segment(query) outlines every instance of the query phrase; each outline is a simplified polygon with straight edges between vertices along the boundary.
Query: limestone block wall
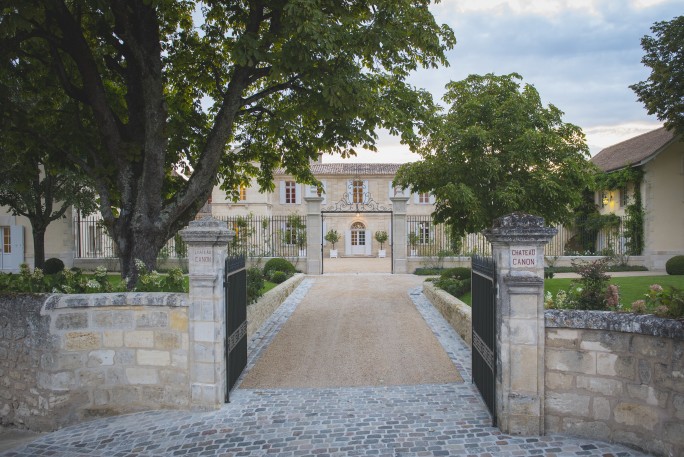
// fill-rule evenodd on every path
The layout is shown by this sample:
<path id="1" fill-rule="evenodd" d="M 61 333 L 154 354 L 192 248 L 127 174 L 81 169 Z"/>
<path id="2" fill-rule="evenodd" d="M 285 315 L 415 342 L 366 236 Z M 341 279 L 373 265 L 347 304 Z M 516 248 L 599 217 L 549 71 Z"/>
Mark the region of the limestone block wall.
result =
<path id="1" fill-rule="evenodd" d="M 139 410 L 165 408 L 184 408 L 189 406 L 188 299 L 187 294 L 151 293 L 30 296 L 3 297 L 0 301 L 0 374 L 3 383 L 0 398 L 0 420 L 2 424 L 13 424 L 36 430 L 52 430 L 90 417 L 125 413 Z"/>
<path id="2" fill-rule="evenodd" d="M 669 456 L 684 455 L 684 322 L 650 316 L 621 313 L 548 310 L 545 314 L 546 327 L 545 376 L 545 432 L 582 436 L 624 443 L 657 455 Z"/>
<path id="3" fill-rule="evenodd" d="M 247 332 L 248 340 L 254 334 L 292 292 L 303 280 L 305 274 L 297 274 L 266 293 L 255 303 L 247 306 Z"/>
<path id="4" fill-rule="evenodd" d="M 470 307 L 457 298 L 446 292 L 438 288 L 432 282 L 424 282 L 423 287 L 423 292 L 426 297 L 456 331 L 467 344 L 472 348 L 472 311 Z"/>

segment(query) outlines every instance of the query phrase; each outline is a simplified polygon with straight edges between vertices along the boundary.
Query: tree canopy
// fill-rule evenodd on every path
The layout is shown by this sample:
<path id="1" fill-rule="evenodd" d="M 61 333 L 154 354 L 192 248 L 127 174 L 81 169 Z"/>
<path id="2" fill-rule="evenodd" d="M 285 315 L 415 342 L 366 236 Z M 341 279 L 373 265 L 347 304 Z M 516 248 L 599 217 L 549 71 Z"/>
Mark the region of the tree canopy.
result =
<path id="1" fill-rule="evenodd" d="M 511 212 L 522 211 L 544 217 L 548 223 L 560 222 L 568 218 L 572 208 L 580 203 L 583 191 L 590 182 L 589 153 L 582 130 L 576 126 L 562 121 L 562 112 L 553 105 L 543 106 L 538 92 L 532 85 L 520 85 L 521 76 L 514 73 L 507 75 L 471 75 L 464 80 L 448 83 L 445 101 L 452 104 L 448 112 L 438 118 L 434 130 L 421 150 L 422 160 L 401 166 L 394 181 L 397 186 L 409 187 L 415 192 L 431 192 L 436 197 L 435 220 L 451 226 L 454 236 L 477 232 L 490 227 L 494 219 Z"/>
<path id="2" fill-rule="evenodd" d="M 250 0 L 231 2 L 176 0 L 0 0 L 0 55 L 3 66 L 10 67 L 28 62 L 38 71 L 48 70 L 57 83 L 47 87 L 42 96 L 69 96 L 83 114 L 83 129 L 69 131 L 76 141 L 91 147 L 68 152 L 68 159 L 91 177 L 99 197 L 101 217 L 120 250 L 123 275 L 134 283 L 136 257 L 152 269 L 158 252 L 168 238 L 195 216 L 219 180 L 229 192 L 254 176 L 262 189 L 271 189 L 274 170 L 282 166 L 302 182 L 315 182 L 307 163 L 320 152 L 353 154 L 356 146 L 374 149 L 376 128 L 387 128 L 414 149 L 435 107 L 428 93 L 409 86 L 404 80 L 413 69 L 447 64 L 444 53 L 455 41 L 451 29 L 437 24 L 428 9 L 430 0 L 380 0 L 339 2 L 332 0 Z M 171 169 L 178 163 L 193 169 L 188 181 L 175 177 Z"/>
<path id="3" fill-rule="evenodd" d="M 645 52 L 641 62 L 652 70 L 648 79 L 630 86 L 647 109 L 649 114 L 654 114 L 671 130 L 679 134 L 684 134 L 684 16 L 680 16 L 668 21 L 657 22 L 650 28 L 655 36 L 644 36 L 640 42 Z"/>
<path id="4" fill-rule="evenodd" d="M 44 240 L 47 228 L 52 222 L 65 216 L 72 204 L 87 213 L 95 209 L 95 196 L 89 181 L 75 166 L 64 158 L 67 149 L 74 152 L 82 146 L 70 136 L 70 130 L 79 128 L 77 106 L 66 97 L 47 97 L 44 93 L 50 82 L 46 72 L 27 68 L 28 62 L 17 62 L 13 66 L 0 68 L 0 91 L 3 95 L 0 110 L 0 123 L 2 127 L 0 138 L 0 161 L 3 165 L 3 178 L 0 182 L 0 205 L 8 206 L 12 214 L 26 217 L 31 224 L 34 250 L 34 266 L 42 268 L 45 260 Z"/>

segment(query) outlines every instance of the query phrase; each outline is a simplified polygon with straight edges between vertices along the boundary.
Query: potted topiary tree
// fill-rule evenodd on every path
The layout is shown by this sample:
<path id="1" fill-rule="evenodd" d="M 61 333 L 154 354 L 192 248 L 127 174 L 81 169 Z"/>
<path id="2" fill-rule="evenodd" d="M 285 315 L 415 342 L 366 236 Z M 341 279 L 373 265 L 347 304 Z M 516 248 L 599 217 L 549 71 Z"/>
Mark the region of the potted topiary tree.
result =
<path id="1" fill-rule="evenodd" d="M 380 244 L 380 248 L 378 252 L 378 257 L 381 258 L 385 258 L 386 256 L 386 250 L 383 249 L 384 244 L 388 239 L 388 235 L 386 231 L 376 231 L 374 236 L 376 241 Z"/>
<path id="2" fill-rule="evenodd" d="M 332 229 L 327 232 L 327 233 L 324 238 L 326 241 L 331 243 L 332 244 L 332 248 L 330 250 L 330 258 L 337 258 L 338 256 L 338 252 L 335 248 L 335 243 L 336 243 L 340 240 L 340 236 L 338 232 L 336 230 Z"/>

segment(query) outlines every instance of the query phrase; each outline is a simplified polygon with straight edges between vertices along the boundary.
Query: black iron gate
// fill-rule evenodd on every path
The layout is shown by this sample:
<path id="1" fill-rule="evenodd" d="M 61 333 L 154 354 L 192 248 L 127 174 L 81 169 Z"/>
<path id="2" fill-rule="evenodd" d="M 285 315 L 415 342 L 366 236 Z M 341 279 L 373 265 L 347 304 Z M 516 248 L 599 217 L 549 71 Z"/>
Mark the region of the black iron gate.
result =
<path id="1" fill-rule="evenodd" d="M 321 213 L 321 269 L 320 273 L 324 275 L 324 239 L 325 235 L 324 230 L 324 219 L 327 214 L 357 214 L 355 215 L 372 213 L 381 214 L 390 214 L 390 231 L 389 244 L 391 255 L 391 273 L 394 274 L 394 221 L 393 219 L 394 213 L 391 207 L 385 206 L 380 204 L 374 200 L 371 194 L 367 192 L 360 196 L 358 202 L 356 201 L 352 190 L 349 188 L 349 192 L 345 193 L 341 200 L 327 207 L 322 208 Z M 368 242 L 373 242 L 369 239 Z"/>
<path id="2" fill-rule="evenodd" d="M 494 260 L 488 257 L 472 256 L 472 373 L 474 381 L 493 417 L 493 425 L 496 426 L 495 396 L 496 362 L 496 316 L 495 312 L 496 304 L 496 266 Z"/>
<path id="3" fill-rule="evenodd" d="M 247 364 L 247 324 L 246 317 L 247 293 L 245 256 L 239 257 L 230 257 L 226 259 L 224 284 L 225 296 L 226 337 L 225 344 L 227 376 L 226 402 L 229 402 L 230 392 Z"/>

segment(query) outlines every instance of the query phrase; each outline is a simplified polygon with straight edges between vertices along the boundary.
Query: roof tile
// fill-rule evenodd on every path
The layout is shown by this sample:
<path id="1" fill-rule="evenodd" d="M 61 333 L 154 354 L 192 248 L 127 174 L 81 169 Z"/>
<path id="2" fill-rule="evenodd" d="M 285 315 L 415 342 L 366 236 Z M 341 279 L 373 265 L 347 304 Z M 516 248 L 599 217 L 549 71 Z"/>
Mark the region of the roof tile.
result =
<path id="1" fill-rule="evenodd" d="M 397 171 L 402 164 L 396 163 L 315 163 L 311 165 L 311 172 L 316 176 L 323 175 L 348 175 L 352 176 L 377 175 L 395 175 Z M 275 175 L 288 175 L 285 169 L 280 168 L 275 171 Z"/>
<path id="2" fill-rule="evenodd" d="M 611 146 L 602 150 L 590 160 L 604 172 L 608 172 L 635 165 L 649 159 L 674 139 L 675 135 L 664 127 L 662 127 Z"/>

